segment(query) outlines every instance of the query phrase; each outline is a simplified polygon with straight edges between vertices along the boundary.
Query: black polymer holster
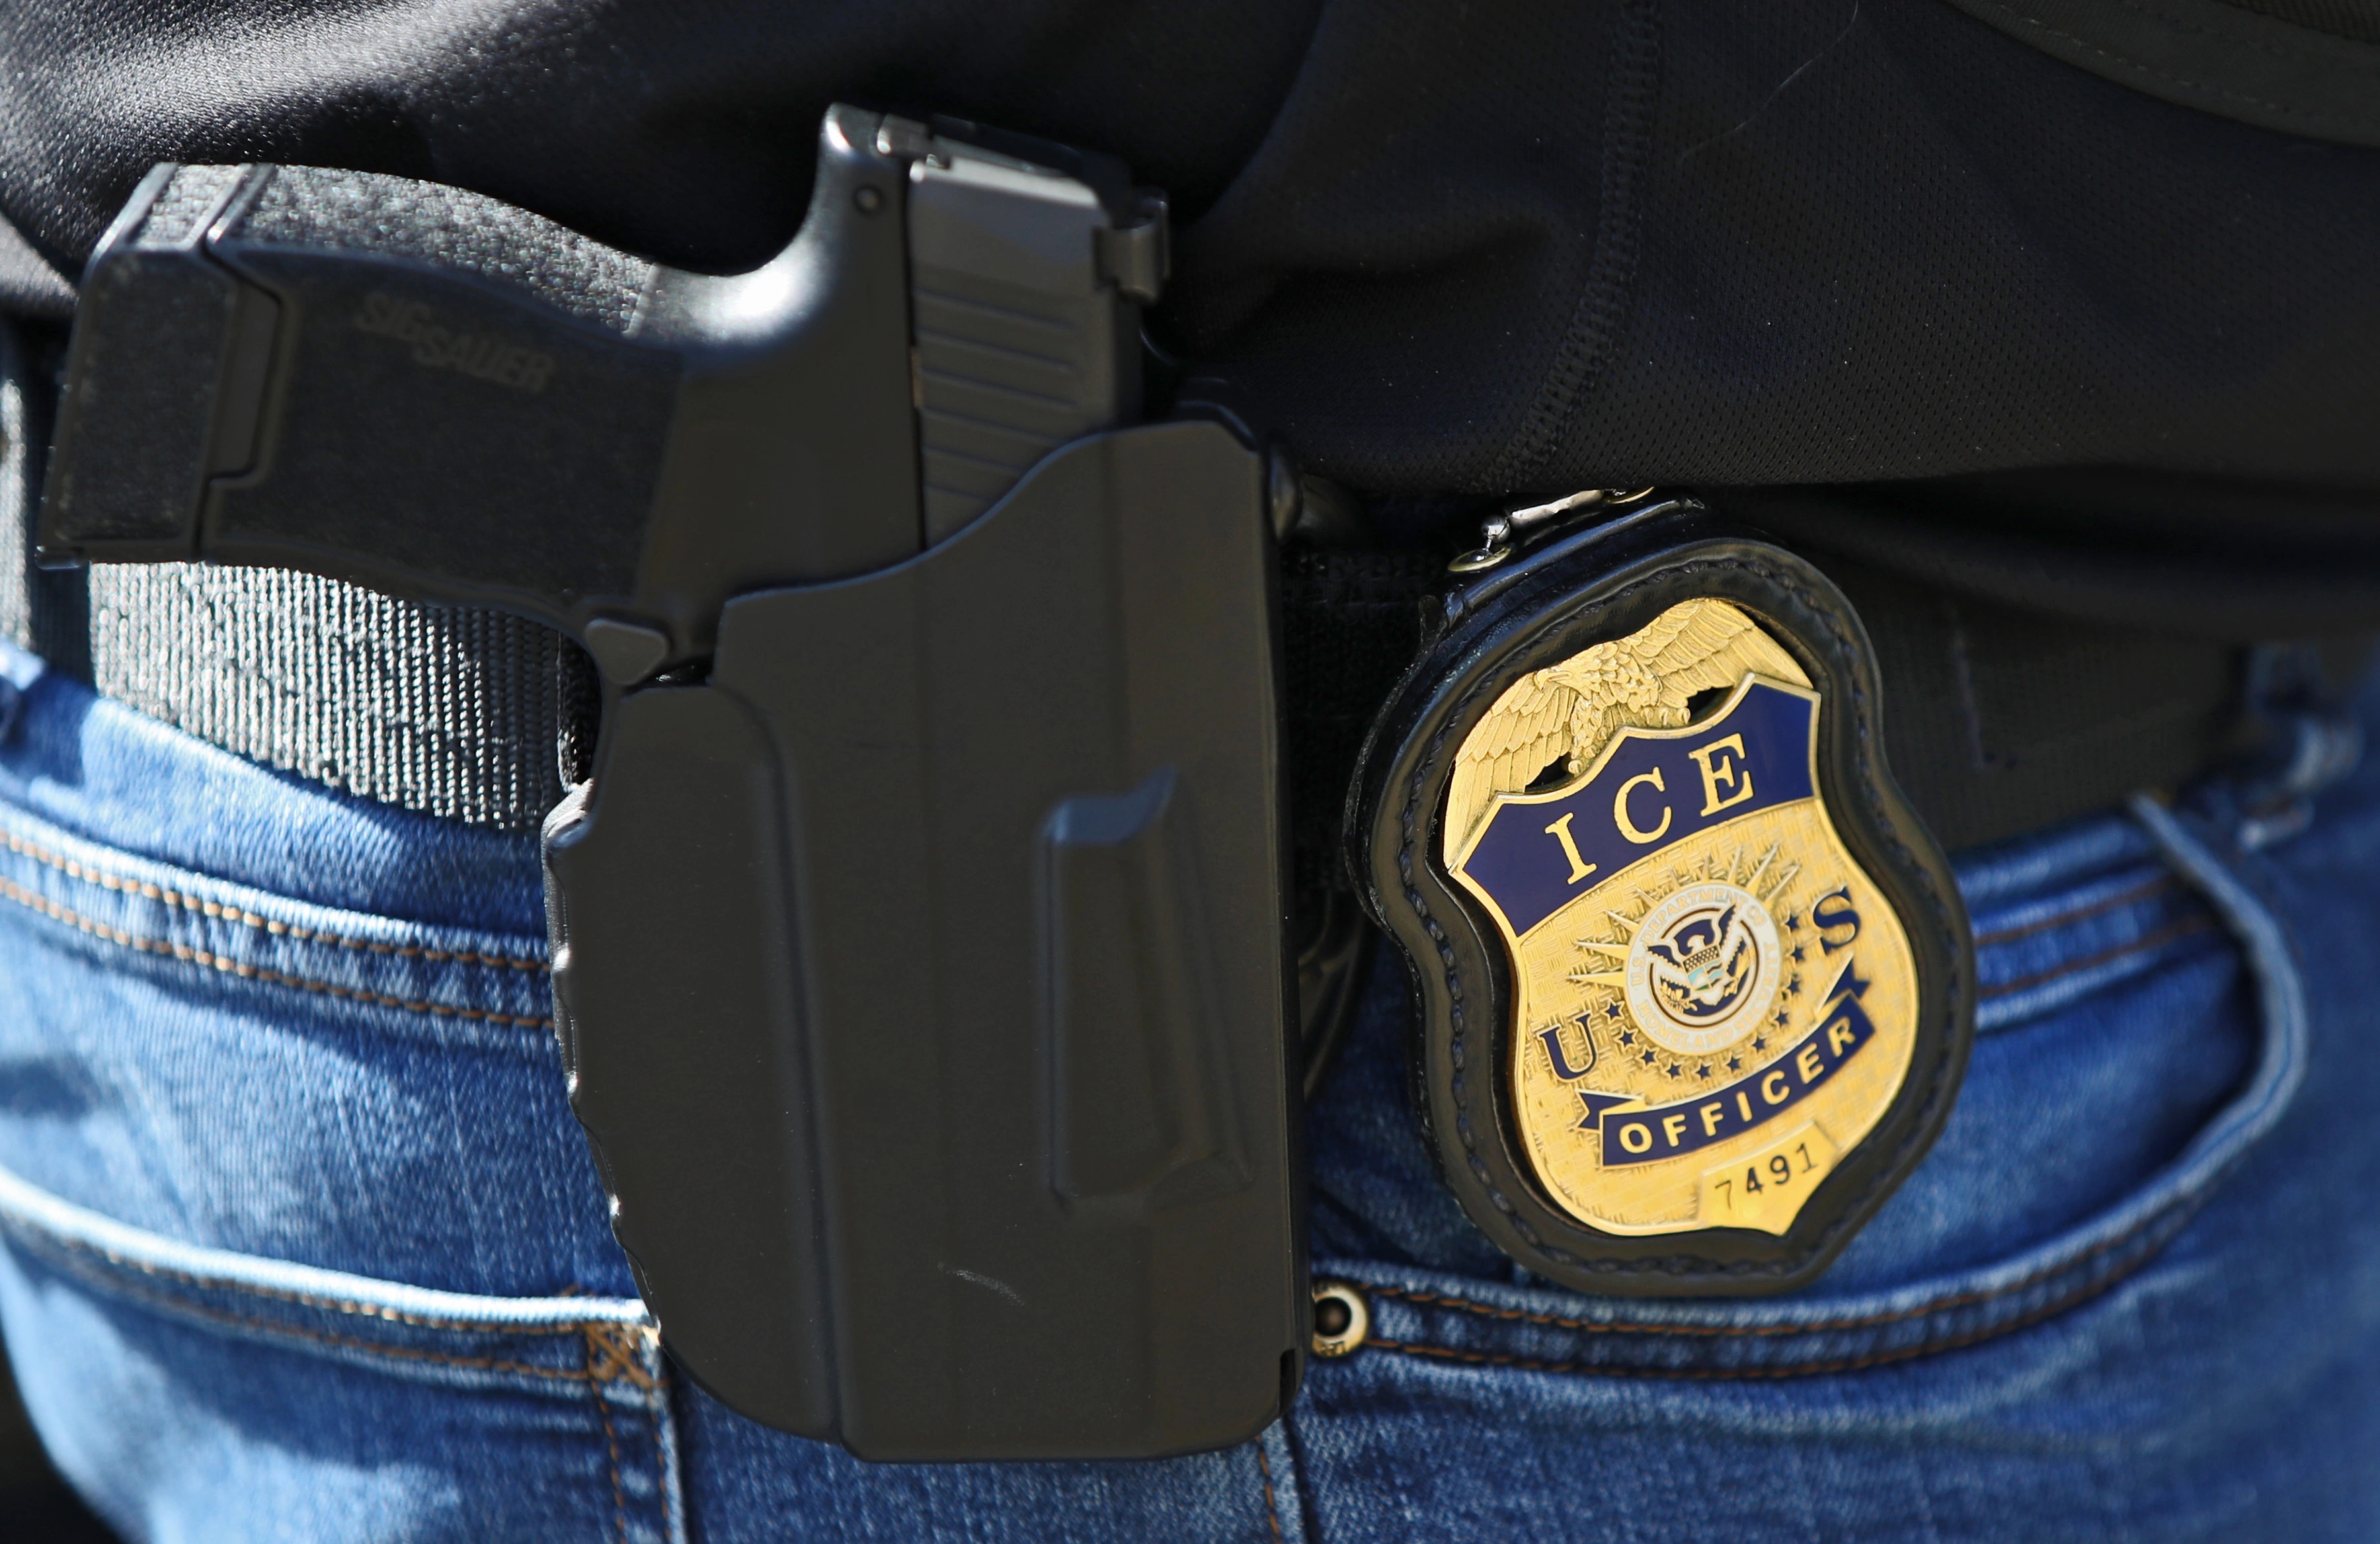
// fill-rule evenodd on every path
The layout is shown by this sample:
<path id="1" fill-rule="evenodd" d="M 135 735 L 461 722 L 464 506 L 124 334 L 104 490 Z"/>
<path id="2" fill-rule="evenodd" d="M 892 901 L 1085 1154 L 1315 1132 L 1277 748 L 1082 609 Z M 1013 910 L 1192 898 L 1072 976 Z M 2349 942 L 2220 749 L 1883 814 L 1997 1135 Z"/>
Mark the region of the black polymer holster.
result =
<path id="1" fill-rule="evenodd" d="M 1307 1318 L 1292 1106 L 1270 531 L 1265 457 L 1215 421 L 1141 423 L 1137 313 L 1165 276 L 1164 208 L 1103 159 L 837 106 L 823 123 L 814 199 L 796 239 L 759 271 L 720 277 L 660 267 L 478 194 L 394 177 L 303 167 L 162 165 L 143 183 L 86 271 L 41 523 L 44 562 L 203 560 L 306 570 L 425 602 L 509 609 L 566 632 L 598 663 L 605 699 L 592 773 L 549 817 L 543 833 L 556 1018 L 572 1088 L 640 1286 L 679 1365 L 740 1413 L 883 1460 L 1150 1456 L 1235 1443 L 1265 1427 L 1297 1387 Z"/>

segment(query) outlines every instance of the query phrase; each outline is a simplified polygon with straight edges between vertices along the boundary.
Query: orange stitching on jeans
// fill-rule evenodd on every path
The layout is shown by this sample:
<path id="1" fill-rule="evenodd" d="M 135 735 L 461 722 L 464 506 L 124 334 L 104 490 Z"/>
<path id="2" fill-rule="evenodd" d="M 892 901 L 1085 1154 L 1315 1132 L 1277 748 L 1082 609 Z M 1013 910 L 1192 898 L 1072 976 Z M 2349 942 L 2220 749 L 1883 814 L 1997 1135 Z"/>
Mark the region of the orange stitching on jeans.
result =
<path id="1" fill-rule="evenodd" d="M 547 1324 L 522 1324 L 498 1319 L 471 1319 L 417 1315 L 346 1299 L 319 1296 L 178 1270 L 131 1258 L 84 1241 L 60 1237 L 22 1218 L 6 1219 L 25 1233 L 30 1246 L 64 1249 L 91 1256 L 115 1268 L 138 1270 L 146 1275 L 207 1290 L 232 1292 L 305 1307 L 334 1311 L 415 1327 L 481 1334 L 519 1335 L 573 1334 L 596 1325 L 631 1337 L 644 1332 L 644 1326 L 623 1324 L 613 1320 L 576 1320 Z M 650 1386 L 650 1377 L 639 1369 L 622 1372 L 641 1386 Z M 566 1296 L 577 1290 L 571 1286 L 555 1295 Z M 176 1301 L 158 1295 L 158 1301 Z"/>
<path id="2" fill-rule="evenodd" d="M 590 1361 L 590 1374 L 602 1383 L 622 1378 L 642 1391 L 651 1391 L 656 1381 L 640 1365 L 639 1331 L 637 1327 L 606 1321 L 588 1321 L 584 1326 L 591 1354 L 600 1350 L 603 1357 L 599 1365 Z"/>
<path id="3" fill-rule="evenodd" d="M 2106 966 L 2132 954 L 2151 953 L 2182 938 L 2210 930 L 2215 924 L 2209 917 L 2192 916 L 2123 944 L 2081 959 L 2062 963 L 2058 967 L 1981 990 L 1978 993 L 1978 1001 L 2006 996 L 2065 977 Z"/>
<path id="4" fill-rule="evenodd" d="M 524 1326 L 499 1320 L 459 1319 L 416 1315 L 346 1299 L 325 1297 L 182 1271 L 133 1258 L 84 1241 L 61 1237 L 46 1232 L 27 1219 L 6 1219 L 30 1234 L 34 1245 L 68 1249 L 95 1257 L 112 1266 L 206 1290 L 232 1292 L 293 1305 L 423 1328 L 461 1331 L 537 1335 L 572 1333 L 588 1321 Z"/>
<path id="5" fill-rule="evenodd" d="M 1272 1538 L 1276 1544 L 1282 1544 L 1284 1536 L 1281 1526 L 1277 1500 L 1260 1435 L 1255 1444 L 1255 1448 Z"/>
<path id="6" fill-rule="evenodd" d="M 416 1347 L 394 1346 L 237 1314 L 117 1281 L 91 1283 L 96 1290 L 111 1292 L 167 1313 L 182 1313 L 217 1323 L 405 1361 L 426 1362 L 479 1370 L 504 1372 L 563 1381 L 586 1381 L 586 1372 L 540 1367 L 503 1358 L 464 1356 Z"/>
<path id="7" fill-rule="evenodd" d="M 615 1348 L 599 1342 L 593 1325 L 587 1326 L 588 1386 L 606 1441 L 616 1524 L 620 1544 L 627 1544 L 628 1531 L 624 1486 L 621 1478 L 619 1444 L 602 1386 L 611 1367 Z M 603 1369 L 600 1372 L 595 1363 L 599 1350 L 604 1356 Z"/>
<path id="8" fill-rule="evenodd" d="M 533 1016 L 460 1007 L 421 1000 L 408 1000 L 273 971 L 185 945 L 144 937 L 106 925 L 6 879 L 0 879 L 0 896 L 104 941 L 145 954 L 166 955 L 245 979 L 253 979 L 375 1005 L 431 1015 L 547 1029 L 553 1027 L 551 1016 Z"/>
<path id="9" fill-rule="evenodd" d="M 1974 935 L 1973 942 L 1978 947 L 2012 942 L 2088 918 L 2144 900 L 2161 892 L 2180 888 L 2179 877 L 2168 871 L 2110 897 L 2022 925 Z"/>
<path id="10" fill-rule="evenodd" d="M 643 1404 L 648 1422 L 655 1467 L 653 1492 L 666 1518 L 674 1510 L 667 1436 L 664 1428 L 669 1416 L 666 1360 L 660 1355 L 658 1327 L 648 1325 L 638 1327 L 631 1338 L 636 1350 L 627 1375 L 644 1392 Z"/>
<path id="11" fill-rule="evenodd" d="M 1482 1353 L 1399 1342 L 1373 1336 L 1366 1345 L 1415 1356 L 1516 1368 L 1524 1370 L 1630 1378 L 1706 1380 L 1771 1380 L 1855 1371 L 1958 1349 L 2030 1327 L 2107 1290 L 2130 1273 L 2129 1269 L 2082 1287 L 2015 1319 L 1947 1340 L 1932 1341 L 1858 1357 L 1783 1367 L 1732 1368 L 1660 1368 L 1617 1367 L 1581 1362 L 1550 1362 L 1500 1354 Z"/>
<path id="12" fill-rule="evenodd" d="M 68 877 L 111 892 L 137 895 L 212 918 L 233 921 L 277 936 L 358 951 L 444 963 L 474 964 L 543 973 L 548 967 L 545 960 L 382 943 L 278 921 L 253 912 L 128 878 L 68 858 L 0 828 L 0 841 L 9 851 L 31 858 Z"/>
<path id="13" fill-rule="evenodd" d="M 2047 1265 L 2001 1288 L 1951 1295 L 1911 1309 L 1856 1318 L 1791 1324 L 1742 1326 L 1680 1325 L 1604 1322 L 1503 1308 L 1449 1295 L 1415 1292 L 1387 1285 L 1366 1285 L 1363 1290 L 1425 1307 L 1442 1307 L 1504 1321 L 1521 1321 L 1584 1332 L 1715 1338 L 1816 1334 L 1882 1327 L 2013 1295 L 2131 1243 L 2174 1213 L 2168 1206 L 2066 1260 Z"/>

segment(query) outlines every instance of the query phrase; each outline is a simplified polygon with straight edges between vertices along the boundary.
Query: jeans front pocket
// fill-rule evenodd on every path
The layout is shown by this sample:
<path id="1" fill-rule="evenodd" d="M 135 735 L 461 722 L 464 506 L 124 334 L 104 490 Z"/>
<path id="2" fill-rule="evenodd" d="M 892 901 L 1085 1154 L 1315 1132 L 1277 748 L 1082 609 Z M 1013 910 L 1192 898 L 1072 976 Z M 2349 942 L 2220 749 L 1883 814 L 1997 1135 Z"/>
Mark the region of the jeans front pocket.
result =
<path id="1" fill-rule="evenodd" d="M 0 727 L 0 1319 L 41 1431 L 75 1483 L 131 1538 L 624 1540 L 732 1539 L 1297 1539 L 1302 1516 L 1280 1429 L 1234 1451 L 1143 1464 L 879 1465 L 744 1420 L 672 1371 L 613 1239 L 550 1024 L 534 838 L 471 830 L 355 801 L 249 764 L 47 676 L 31 681 L 12 735 Z"/>
<path id="2" fill-rule="evenodd" d="M 50 675 L 30 679 L 0 754 L 0 1315 L 29 1407 L 64 1472 L 131 1538 L 673 1539 L 683 1536 L 671 1387 L 656 1336 L 607 1228 L 601 1188 L 567 1104 L 536 915 L 534 838 L 464 829 L 346 798 L 215 751 Z"/>
<path id="3" fill-rule="evenodd" d="M 1348 1283 L 1368 1307 L 1368 1340 L 1347 1357 L 1318 1362 L 1287 1426 L 1301 1484 L 1323 1537 L 1492 1538 L 1527 1530 L 1577 1538 L 2223 1538 L 2222 1508 L 2196 1499 L 2156 1517 L 2142 1489 L 2166 1465 L 2209 1484 L 2257 1404 L 2248 1392 L 2295 1374 L 2262 1353 L 2290 1329 L 2240 1269 L 2268 1252 L 2255 1234 L 2260 1204 L 2282 1182 L 2305 1186 L 2302 1163 L 2266 1163 L 2242 1194 L 2238 1176 L 2289 1119 L 2310 1066 L 2310 1005 L 2295 937 L 2209 829 L 2145 801 L 2130 811 L 1973 857 L 1961 869 L 1978 939 L 1979 1035 L 1969 1079 L 1939 1146 L 1824 1279 L 1795 1295 L 1729 1301 L 1594 1298 L 1548 1289 L 1456 1241 L 1363 1115 L 1317 1109 L 1317 1276 Z M 2369 1484 L 2331 1488 L 2330 1500 L 2369 1522 Z M 2322 1526 L 2281 1525 L 2265 1538 L 2331 1537 Z M 2380 920 L 2380 896 L 2366 885 L 2351 904 Z M 2380 833 L 2380 807 L 2340 817 Z M 2219 1199 L 2226 1216 L 2204 1229 L 2191 1225 Z M 2369 1357 L 2361 1331 L 2340 1355 Z"/>
<path id="4" fill-rule="evenodd" d="M 186 1244 L 114 1222 L 0 1172 L 0 1312 L 27 1404 L 60 1467 L 127 1536 L 279 1539 L 605 1539 L 656 1544 L 685 1538 L 663 1361 L 640 1302 L 571 1295 L 517 1299 L 434 1291 Z"/>

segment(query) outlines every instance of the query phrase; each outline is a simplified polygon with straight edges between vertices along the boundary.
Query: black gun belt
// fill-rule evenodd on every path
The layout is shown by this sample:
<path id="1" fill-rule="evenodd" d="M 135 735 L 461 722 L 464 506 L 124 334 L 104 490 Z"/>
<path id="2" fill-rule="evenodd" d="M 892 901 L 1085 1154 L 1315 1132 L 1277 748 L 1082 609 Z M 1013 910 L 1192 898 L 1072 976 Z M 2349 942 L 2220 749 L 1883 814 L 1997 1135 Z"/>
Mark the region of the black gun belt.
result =
<path id="1" fill-rule="evenodd" d="M 0 628 L 114 699 L 231 751 L 368 798 L 478 826 L 528 832 L 561 796 L 589 739 L 595 710 L 589 668 L 577 647 L 538 623 L 488 610 L 422 606 L 305 573 L 197 564 L 110 565 L 0 587 Z M 2182 784 L 2238 745 L 2244 646 L 2076 621 L 1964 598 L 1848 564 L 1821 560 L 1855 602 L 1876 645 L 1890 704 L 1888 750 L 1896 776 L 1947 849 L 1987 843 L 2116 803 L 2133 790 Z M 1339 888 L 1338 821 L 1357 748 L 1378 706 L 1416 652 L 1426 599 L 1444 586 L 1444 557 L 1432 553 L 1305 550 L 1287 554 L 1283 578 L 1286 731 L 1298 888 L 1309 893 Z"/>

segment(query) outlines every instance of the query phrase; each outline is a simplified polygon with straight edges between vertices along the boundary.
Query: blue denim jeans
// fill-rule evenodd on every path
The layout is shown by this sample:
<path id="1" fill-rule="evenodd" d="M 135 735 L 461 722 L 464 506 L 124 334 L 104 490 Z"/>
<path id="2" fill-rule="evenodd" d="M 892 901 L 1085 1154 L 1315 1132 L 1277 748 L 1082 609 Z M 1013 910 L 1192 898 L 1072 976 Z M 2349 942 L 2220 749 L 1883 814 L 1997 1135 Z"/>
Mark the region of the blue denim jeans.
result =
<path id="1" fill-rule="evenodd" d="M 2355 1539 L 2380 1538 L 2380 1125 L 2364 1096 L 2380 1073 L 2380 775 L 2368 770 L 2325 791 L 2302 833 L 2247 853 L 2217 787 L 2176 812 L 2143 804 L 1963 858 L 1984 996 L 1973 1066 L 1946 1136 L 1909 1183 L 1815 1287 L 1782 1300 L 1588 1299 L 1528 1279 L 1475 1233 L 1432 1175 L 1405 1091 L 1402 968 L 1384 959 L 1343 1059 L 1309 1114 L 1316 1270 L 1366 1295 L 1373 1338 L 1347 1358 L 1318 1362 L 1290 1415 L 1242 1450 L 1154 1464 L 879 1466 L 740 1420 L 673 1372 L 607 1232 L 602 1196 L 565 1100 L 546 999 L 535 845 L 346 799 L 203 747 L 7 654 L 0 668 L 0 1319 L 28 1403 L 64 1472 L 128 1536 L 226 1539 Z"/>

